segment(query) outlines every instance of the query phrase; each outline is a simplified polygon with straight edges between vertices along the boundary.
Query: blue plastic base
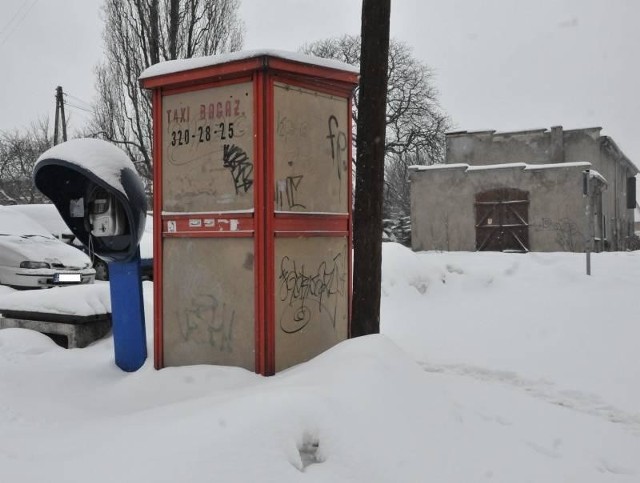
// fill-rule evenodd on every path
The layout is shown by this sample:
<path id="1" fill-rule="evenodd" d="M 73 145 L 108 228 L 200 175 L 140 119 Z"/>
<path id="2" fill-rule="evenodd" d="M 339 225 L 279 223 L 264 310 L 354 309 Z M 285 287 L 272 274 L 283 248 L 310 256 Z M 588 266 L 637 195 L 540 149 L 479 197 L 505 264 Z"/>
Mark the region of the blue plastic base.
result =
<path id="1" fill-rule="evenodd" d="M 139 254 L 130 262 L 109 262 L 109 270 L 112 318 L 115 358 L 116 365 L 124 371 L 131 372 L 138 370 L 144 364 L 147 357 L 147 353 L 142 286 L 140 275 L 140 259 Z"/>

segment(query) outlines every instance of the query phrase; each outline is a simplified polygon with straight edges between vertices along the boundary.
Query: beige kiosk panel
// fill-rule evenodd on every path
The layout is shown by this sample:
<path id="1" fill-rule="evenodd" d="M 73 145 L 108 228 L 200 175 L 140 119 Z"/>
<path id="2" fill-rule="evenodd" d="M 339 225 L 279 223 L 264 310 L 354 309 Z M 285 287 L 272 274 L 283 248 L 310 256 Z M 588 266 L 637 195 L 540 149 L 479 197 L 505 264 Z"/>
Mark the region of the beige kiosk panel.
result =
<path id="1" fill-rule="evenodd" d="M 276 240 L 275 251 L 275 370 L 279 371 L 298 363 L 306 361 L 348 337 L 348 296 L 347 241 L 346 237 L 314 237 L 312 238 L 280 238 Z"/>
<path id="2" fill-rule="evenodd" d="M 163 244 L 163 326 L 164 362 L 166 366 L 174 366 L 194 364 L 210 364 L 238 366 L 251 370 L 255 370 L 254 277 L 254 245 L 252 239 L 226 238 L 167 238 Z"/>
<path id="3" fill-rule="evenodd" d="M 163 212 L 200 212 L 246 210 L 253 208 L 254 153 L 253 148 L 253 83 L 247 82 L 163 96 L 162 101 L 162 169 Z"/>
<path id="4" fill-rule="evenodd" d="M 347 189 L 348 175 L 348 132 L 350 128 L 350 116 L 347 99 L 276 82 L 274 92 L 274 121 L 275 207 L 276 211 L 347 213 L 348 209 Z"/>

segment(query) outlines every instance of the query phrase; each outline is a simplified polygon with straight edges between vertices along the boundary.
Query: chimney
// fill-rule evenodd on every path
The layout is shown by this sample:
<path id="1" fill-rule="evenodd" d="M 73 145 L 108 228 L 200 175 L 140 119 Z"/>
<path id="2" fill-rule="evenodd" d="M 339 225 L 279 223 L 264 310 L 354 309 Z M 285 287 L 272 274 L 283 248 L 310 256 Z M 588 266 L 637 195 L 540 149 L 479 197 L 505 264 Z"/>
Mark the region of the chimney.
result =
<path id="1" fill-rule="evenodd" d="M 550 163 L 563 163 L 565 159 L 564 153 L 563 136 L 563 130 L 562 126 L 552 126 L 550 133 L 549 156 Z"/>

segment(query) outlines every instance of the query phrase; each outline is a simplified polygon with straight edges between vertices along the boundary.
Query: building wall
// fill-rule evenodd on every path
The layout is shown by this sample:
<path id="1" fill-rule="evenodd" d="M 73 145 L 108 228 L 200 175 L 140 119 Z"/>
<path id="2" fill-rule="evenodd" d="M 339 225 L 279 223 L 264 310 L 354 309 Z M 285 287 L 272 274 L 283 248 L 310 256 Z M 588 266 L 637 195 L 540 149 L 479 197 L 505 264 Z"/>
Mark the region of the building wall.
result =
<path id="1" fill-rule="evenodd" d="M 418 250 L 476 251 L 475 211 L 474 202 L 477 193 L 498 188 L 515 188 L 529 192 L 529 233 L 530 251 L 583 251 L 587 232 L 586 201 L 582 193 L 582 172 L 590 166 L 586 163 L 576 163 L 556 168 L 541 168 L 520 164 L 508 166 L 474 167 L 462 164 L 413 169 L 410 173 L 411 192 L 412 248 Z"/>
<path id="2" fill-rule="evenodd" d="M 609 248 L 615 250 L 624 249 L 626 239 L 633 234 L 634 216 L 633 210 L 626 207 L 626 179 L 635 175 L 638 171 L 609 137 L 601 136 L 599 127 L 571 130 L 565 130 L 559 125 L 548 130 L 544 129 L 506 133 L 497 133 L 493 131 L 451 133 L 447 135 L 446 164 L 466 163 L 473 166 L 512 163 L 541 164 L 579 162 L 588 162 L 608 181 L 608 188 L 603 194 L 603 214 L 606 221 L 605 232 Z"/>
<path id="3" fill-rule="evenodd" d="M 544 130 L 508 133 L 498 133 L 491 131 L 472 133 L 453 133 L 447 135 L 446 158 L 447 164 L 465 163 L 471 165 L 482 165 L 512 163 L 540 164 L 549 162 L 550 140 L 548 133 Z"/>

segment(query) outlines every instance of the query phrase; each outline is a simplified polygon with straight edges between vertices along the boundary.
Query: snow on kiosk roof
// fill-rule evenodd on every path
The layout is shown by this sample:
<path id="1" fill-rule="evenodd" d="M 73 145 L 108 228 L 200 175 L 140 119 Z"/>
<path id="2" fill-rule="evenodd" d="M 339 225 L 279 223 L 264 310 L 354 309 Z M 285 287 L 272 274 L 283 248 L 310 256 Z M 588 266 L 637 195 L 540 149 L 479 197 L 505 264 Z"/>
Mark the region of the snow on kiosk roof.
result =
<path id="1" fill-rule="evenodd" d="M 329 70 L 335 71 L 331 77 L 338 81 L 357 82 L 359 68 L 343 62 L 292 52 L 270 49 L 257 49 L 196 58 L 172 60 L 153 65 L 143 71 L 139 79 L 144 88 L 151 88 L 170 83 L 188 82 L 207 79 L 214 75 L 223 76 L 234 72 L 255 70 L 268 66 L 275 70 L 279 69 L 291 72 L 299 71 L 308 73 L 316 69 L 322 71 L 325 79 Z M 189 78 L 184 78 L 181 73 L 190 72 Z M 170 78 L 168 83 L 166 77 Z"/>

